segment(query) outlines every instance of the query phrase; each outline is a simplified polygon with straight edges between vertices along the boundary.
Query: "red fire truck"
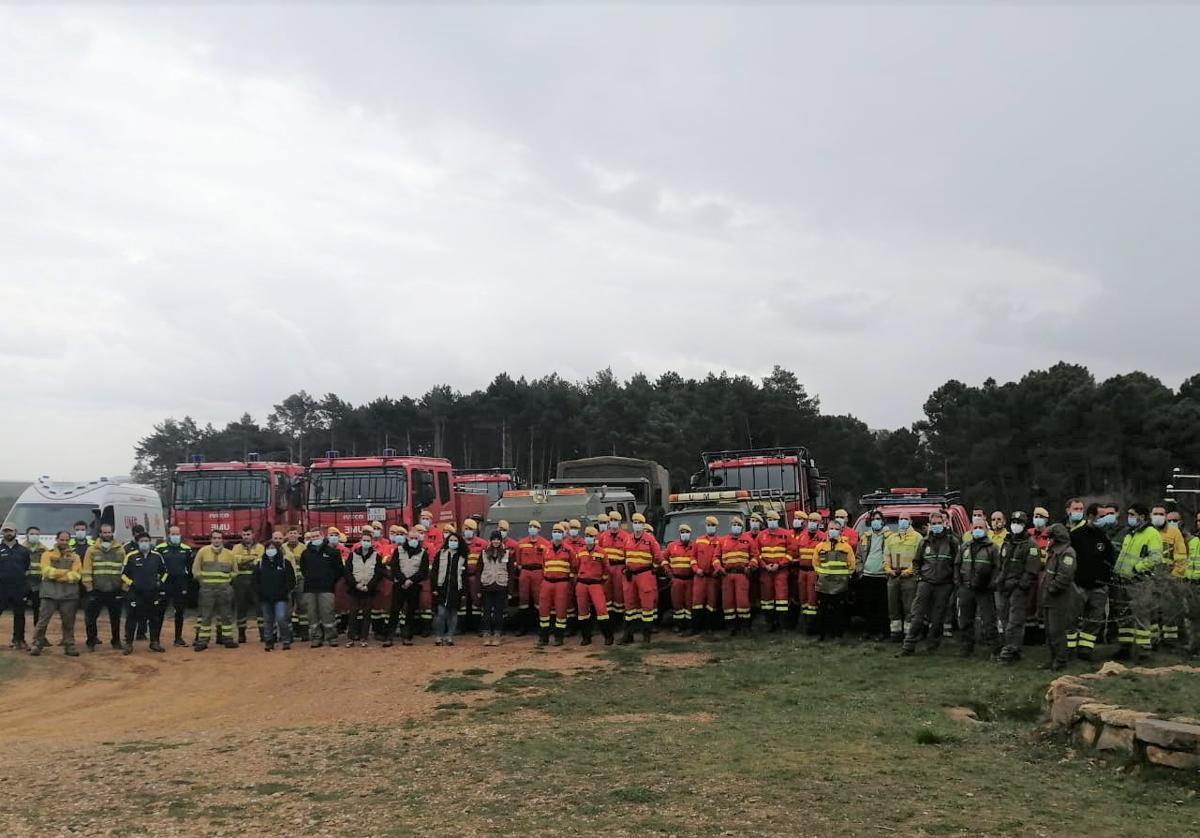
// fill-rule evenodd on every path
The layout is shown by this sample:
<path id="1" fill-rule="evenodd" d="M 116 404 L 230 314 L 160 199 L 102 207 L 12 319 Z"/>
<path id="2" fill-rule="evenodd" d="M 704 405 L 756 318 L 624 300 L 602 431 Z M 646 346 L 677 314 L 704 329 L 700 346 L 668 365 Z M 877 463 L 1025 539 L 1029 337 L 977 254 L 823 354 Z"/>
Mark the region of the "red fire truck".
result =
<path id="1" fill-rule="evenodd" d="M 829 518 L 831 499 L 831 484 L 828 477 L 823 477 L 805 447 L 789 447 L 703 452 L 704 471 L 693 477 L 694 487 L 709 486 L 725 489 L 771 490 L 780 491 L 789 517 L 795 511 L 817 512 Z"/>
<path id="2" fill-rule="evenodd" d="M 486 493 L 455 491 L 452 482 L 452 466 L 447 459 L 417 456 L 398 456 L 395 450 L 388 448 L 380 456 L 342 457 L 337 451 L 330 451 L 310 464 L 307 476 L 307 522 L 310 527 L 327 528 L 334 525 L 348 536 L 358 535 L 371 521 L 381 521 L 385 527 L 395 524 L 411 526 L 418 521 L 422 511 L 429 510 L 436 525 L 461 521 L 473 515 L 485 516 L 489 504 Z"/>
<path id="3" fill-rule="evenodd" d="M 483 493 L 488 497 L 488 504 L 493 503 L 501 497 L 505 491 L 519 489 L 519 482 L 515 470 L 509 469 L 496 468 L 479 470 L 465 469 L 454 469 L 453 484 L 455 489 L 460 491 Z"/>
<path id="4" fill-rule="evenodd" d="M 171 524 L 180 527 L 185 541 L 194 544 L 208 544 L 210 530 L 218 527 L 233 535 L 247 525 L 253 527 L 257 541 L 268 541 L 273 529 L 302 524 L 302 494 L 300 482 L 305 470 L 298 463 L 262 462 L 258 454 L 249 453 L 245 462 L 205 462 L 202 455 L 192 455 L 191 462 L 177 465 L 172 480 L 172 497 L 169 514 Z"/>

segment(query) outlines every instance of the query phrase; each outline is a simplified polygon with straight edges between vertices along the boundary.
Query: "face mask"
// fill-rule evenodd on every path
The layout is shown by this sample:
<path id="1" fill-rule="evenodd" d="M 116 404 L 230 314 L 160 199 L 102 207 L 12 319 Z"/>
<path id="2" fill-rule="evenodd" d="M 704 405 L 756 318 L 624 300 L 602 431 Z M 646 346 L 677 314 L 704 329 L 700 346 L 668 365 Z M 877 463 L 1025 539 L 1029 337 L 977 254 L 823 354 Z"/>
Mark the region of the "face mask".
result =
<path id="1" fill-rule="evenodd" d="M 932 524 L 930 527 L 930 532 L 935 535 L 941 535 L 944 531 L 944 524 Z"/>
<path id="2" fill-rule="evenodd" d="M 1010 531 L 1015 535 L 1024 532 L 1024 525 L 1018 522 L 1014 522 L 1009 525 Z"/>
<path id="3" fill-rule="evenodd" d="M 1002 531 L 1004 528 L 1004 523 L 1001 521 L 993 521 L 991 524 L 991 528 L 995 531 Z"/>
<path id="4" fill-rule="evenodd" d="M 1071 511 L 1069 514 L 1069 519 L 1071 523 L 1077 523 L 1083 520 L 1084 516 L 1084 512 L 1080 511 Z"/>
<path id="5" fill-rule="evenodd" d="M 372 545 L 372 541 L 368 539 L 364 539 L 359 543 L 364 552 L 368 550 Z"/>
<path id="6" fill-rule="evenodd" d="M 1165 523 L 1165 515 L 1151 515 L 1151 524 L 1157 528 L 1163 527 Z"/>
<path id="7" fill-rule="evenodd" d="M 882 531 L 883 527 L 883 520 L 876 519 L 871 521 L 871 529 L 876 532 Z"/>
<path id="8" fill-rule="evenodd" d="M 718 527 L 711 525 L 706 525 L 706 534 L 710 536 L 715 535 Z"/>
<path id="9" fill-rule="evenodd" d="M 416 548 L 420 545 L 420 540 L 416 538 L 409 538 L 407 541 L 408 546 L 411 548 Z"/>
<path id="10" fill-rule="evenodd" d="M 817 531 L 819 527 L 819 523 L 810 521 L 807 525 L 807 528 L 810 533 Z"/>
<path id="11" fill-rule="evenodd" d="M 457 550 L 459 546 L 459 543 L 457 539 L 452 539 L 447 542 L 447 545 L 450 550 L 453 551 Z"/>
<path id="12" fill-rule="evenodd" d="M 571 538 L 578 538 L 580 532 L 578 528 L 571 528 L 568 533 Z"/>
<path id="13" fill-rule="evenodd" d="M 1176 520 L 1170 520 L 1166 523 L 1168 527 L 1174 529 L 1179 529 L 1180 522 Z"/>
<path id="14" fill-rule="evenodd" d="M 561 543 L 565 535 L 561 532 L 556 531 L 552 533 L 552 541 L 556 544 Z"/>
<path id="15" fill-rule="evenodd" d="M 432 529 L 432 518 L 422 517 L 420 520 L 420 524 L 427 530 Z"/>
<path id="16" fill-rule="evenodd" d="M 313 547 L 320 547 L 322 539 L 312 539 L 308 541 L 309 545 Z"/>
<path id="17" fill-rule="evenodd" d="M 691 536 L 691 532 L 680 532 L 680 541 L 683 543 L 689 543 Z"/>
<path id="18" fill-rule="evenodd" d="M 1033 517 L 1033 524 L 1035 528 L 1040 529 L 1045 527 L 1047 522 L 1046 518 L 1039 516 Z"/>
<path id="19" fill-rule="evenodd" d="M 507 538 L 508 536 L 508 530 L 498 530 L 502 540 Z"/>
<path id="20" fill-rule="evenodd" d="M 590 549 L 595 546 L 596 540 L 594 537 L 589 536 L 585 536 L 584 541 L 586 547 Z"/>
<path id="21" fill-rule="evenodd" d="M 176 546 L 181 544 L 181 535 L 170 535 L 168 538 L 169 543 Z"/>
<path id="22" fill-rule="evenodd" d="M 837 523 L 839 527 L 845 527 L 847 520 L 844 516 L 840 516 L 835 518 L 835 522 Z"/>
<path id="23" fill-rule="evenodd" d="M 535 537 L 540 533 L 540 529 L 536 527 L 528 527 L 528 535 L 531 537 Z"/>
<path id="24" fill-rule="evenodd" d="M 981 527 L 977 527 L 972 530 L 973 537 L 977 540 L 983 539 L 986 535 L 986 531 Z"/>
<path id="25" fill-rule="evenodd" d="M 620 522 L 616 521 L 610 521 L 608 527 L 609 531 L 614 532 L 618 532 L 620 528 Z"/>
<path id="26" fill-rule="evenodd" d="M 146 541 L 138 543 L 139 550 L 144 553 L 148 553 L 150 550 L 150 542 Z"/>
<path id="27" fill-rule="evenodd" d="M 827 532 L 830 541 L 836 541 L 840 534 L 840 530 L 836 527 L 830 527 Z"/>
<path id="28" fill-rule="evenodd" d="M 80 540 L 85 539 L 87 534 L 86 530 L 81 530 L 77 529 L 74 534 L 76 539 Z"/>
<path id="29" fill-rule="evenodd" d="M 404 540 L 402 535 L 398 534 L 391 534 L 389 537 L 390 542 L 394 544 L 400 544 Z"/>
<path id="30" fill-rule="evenodd" d="M 334 546 L 338 545 L 340 540 L 340 536 L 332 535 L 328 536 L 327 540 L 330 545 Z"/>
<path id="31" fill-rule="evenodd" d="M 635 534 L 640 536 L 644 531 L 644 525 L 638 523 L 632 524 L 632 529 Z"/>
<path id="32" fill-rule="evenodd" d="M 269 547 L 264 551 L 264 555 L 269 558 L 274 558 L 279 552 L 273 547 Z"/>
<path id="33" fill-rule="evenodd" d="M 743 532 L 743 527 L 739 525 L 732 525 L 731 528 L 731 532 L 734 536 L 739 535 Z"/>
<path id="34" fill-rule="evenodd" d="M 1137 516 L 1133 515 L 1129 515 L 1127 518 L 1127 525 L 1130 527 L 1137 527 L 1139 524 L 1139 520 Z"/>
<path id="35" fill-rule="evenodd" d="M 776 530 L 778 527 L 778 521 L 773 520 L 769 520 L 767 523 L 768 530 Z"/>

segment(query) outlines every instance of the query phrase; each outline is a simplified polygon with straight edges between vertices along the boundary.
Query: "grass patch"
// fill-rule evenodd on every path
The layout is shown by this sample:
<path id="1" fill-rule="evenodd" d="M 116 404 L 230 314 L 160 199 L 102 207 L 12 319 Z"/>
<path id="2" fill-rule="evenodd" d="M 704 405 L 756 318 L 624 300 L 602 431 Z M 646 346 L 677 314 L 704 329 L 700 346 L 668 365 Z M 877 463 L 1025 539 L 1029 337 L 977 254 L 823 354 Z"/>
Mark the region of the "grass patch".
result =
<path id="1" fill-rule="evenodd" d="M 917 744 L 922 745 L 939 745 L 953 743 L 958 741 L 958 737 L 929 727 L 924 727 L 917 730 L 914 737 Z"/>
<path id="2" fill-rule="evenodd" d="M 468 676 L 479 677 L 491 674 L 491 670 L 480 668 L 469 668 L 461 672 L 462 675 Z"/>
<path id="3" fill-rule="evenodd" d="M 1159 675 L 1140 675 L 1131 671 L 1107 677 L 1092 683 L 1089 688 L 1099 701 L 1138 710 L 1169 716 L 1194 716 L 1200 713 L 1200 674 L 1177 672 Z"/>
<path id="4" fill-rule="evenodd" d="M 663 795 L 655 790 L 639 786 L 614 789 L 608 793 L 612 799 L 623 803 L 645 804 L 655 802 L 662 799 Z"/>
<path id="5" fill-rule="evenodd" d="M 115 746 L 114 751 L 118 753 L 143 753 L 174 749 L 186 746 L 191 742 L 173 742 L 132 741 Z"/>
<path id="6" fill-rule="evenodd" d="M 447 702 L 439 704 L 435 707 L 435 711 L 455 711 L 468 709 L 468 705 L 463 702 L 453 701 L 455 702 Z"/>
<path id="7" fill-rule="evenodd" d="M 488 685 L 480 681 L 477 677 L 467 676 L 446 676 L 432 680 L 426 688 L 427 692 L 442 693 L 450 693 L 476 691 L 489 689 Z"/>
<path id="8" fill-rule="evenodd" d="M 296 791 L 295 787 L 289 784 L 276 782 L 270 782 L 254 785 L 252 789 L 254 793 L 261 796 L 268 796 L 279 793 Z"/>

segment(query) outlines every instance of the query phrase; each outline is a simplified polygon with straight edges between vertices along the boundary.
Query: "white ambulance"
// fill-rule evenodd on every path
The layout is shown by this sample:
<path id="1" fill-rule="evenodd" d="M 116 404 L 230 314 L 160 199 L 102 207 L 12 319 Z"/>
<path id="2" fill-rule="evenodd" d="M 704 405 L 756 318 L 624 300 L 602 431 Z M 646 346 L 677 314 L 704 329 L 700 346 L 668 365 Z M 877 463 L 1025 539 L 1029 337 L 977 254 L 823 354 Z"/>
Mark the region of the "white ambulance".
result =
<path id="1" fill-rule="evenodd" d="M 4 520 L 4 525 L 13 527 L 21 537 L 30 525 L 41 529 L 43 543 L 52 544 L 56 531 L 65 530 L 72 533 L 76 522 L 83 521 L 88 525 L 89 536 L 96 536 L 101 524 L 113 524 L 116 539 L 120 542 L 130 541 L 134 525 L 141 524 L 157 543 L 165 538 L 166 530 L 162 504 L 157 492 L 149 487 L 128 483 L 111 482 L 105 477 L 83 483 L 52 481 L 49 476 L 42 476 L 21 494 Z"/>

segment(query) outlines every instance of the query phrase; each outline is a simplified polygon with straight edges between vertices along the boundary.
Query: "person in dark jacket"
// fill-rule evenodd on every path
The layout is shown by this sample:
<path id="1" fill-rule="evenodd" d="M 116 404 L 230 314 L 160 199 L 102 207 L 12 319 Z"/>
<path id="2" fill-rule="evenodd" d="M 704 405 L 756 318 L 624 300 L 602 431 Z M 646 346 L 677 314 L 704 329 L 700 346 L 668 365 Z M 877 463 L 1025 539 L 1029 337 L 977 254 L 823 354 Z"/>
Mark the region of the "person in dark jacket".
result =
<path id="1" fill-rule="evenodd" d="M 992 655 L 998 655 L 995 602 L 993 591 L 994 574 L 1000 562 L 999 553 L 982 521 L 976 520 L 969 540 L 961 546 L 955 565 L 955 578 L 958 589 L 959 623 L 962 656 L 967 657 L 973 654 L 977 636 L 989 649 Z"/>
<path id="2" fill-rule="evenodd" d="M 31 561 L 30 551 L 17 541 L 15 527 L 5 526 L 0 534 L 0 615 L 7 609 L 12 613 L 13 631 L 10 648 L 16 650 L 28 650 L 25 640 L 25 600 L 28 590 L 28 574 Z"/>
<path id="3" fill-rule="evenodd" d="M 1077 632 L 1076 653 L 1080 659 L 1092 661 L 1095 647 L 1104 634 L 1108 601 L 1108 592 L 1115 556 L 1113 546 L 1103 526 L 1107 519 L 1098 503 L 1092 503 L 1084 510 L 1079 502 L 1079 510 L 1069 509 L 1071 513 L 1082 511 L 1085 516 L 1084 522 L 1073 527 L 1070 536 L 1071 545 L 1076 554 L 1077 566 L 1074 583 L 1083 592 Z"/>
<path id="4" fill-rule="evenodd" d="M 936 651 L 942 638 L 944 623 L 954 585 L 954 563 L 961 545 L 947 524 L 945 515 L 938 511 L 930 512 L 928 520 L 929 532 L 917 549 L 911 565 L 918 580 L 918 587 L 913 603 L 912 619 L 899 656 L 914 655 L 916 644 L 928 626 L 928 648 L 931 653 Z"/>
<path id="5" fill-rule="evenodd" d="M 1078 564 L 1075 552 L 1071 545 L 1070 533 L 1064 524 L 1053 524 L 1048 531 L 1050 544 L 1039 586 L 1039 607 L 1043 613 L 1043 620 L 1046 627 L 1046 643 L 1050 653 L 1048 661 L 1043 667 L 1055 671 L 1065 669 L 1068 658 L 1067 636 L 1077 618 L 1077 597 L 1074 580 Z"/>
<path id="6" fill-rule="evenodd" d="M 165 651 L 160 641 L 166 596 L 167 569 L 163 557 L 152 549 L 152 539 L 144 530 L 137 540 L 137 550 L 127 555 L 121 575 L 121 580 L 126 616 L 123 649 L 123 655 L 132 655 L 134 639 L 140 625 L 148 631 L 151 651 L 160 653 Z"/>
<path id="7" fill-rule="evenodd" d="M 446 538 L 444 546 L 437 552 L 430 570 L 432 597 L 435 614 L 434 619 L 435 645 L 453 646 L 457 620 L 457 611 L 464 587 L 464 577 L 468 554 L 467 544 L 455 533 L 451 532 Z"/>
<path id="8" fill-rule="evenodd" d="M 281 641 L 283 650 L 290 650 L 292 641 L 292 628 L 289 613 L 292 592 L 296 586 L 296 576 L 292 564 L 284 558 L 281 540 L 273 540 L 265 546 L 263 557 L 255 566 L 252 572 L 252 585 L 258 601 L 263 621 L 264 651 L 273 651 L 277 637 Z"/>
<path id="9" fill-rule="evenodd" d="M 307 545 L 300 556 L 301 575 L 304 579 L 304 599 L 310 630 L 310 646 L 314 649 L 326 644 L 332 647 L 336 646 L 337 634 L 334 589 L 337 583 L 344 575 L 344 565 L 339 551 L 327 542 L 319 530 L 310 530 L 306 535 Z"/>
<path id="10" fill-rule="evenodd" d="M 383 645 L 390 647 L 403 613 L 402 645 L 411 646 L 423 583 L 429 572 L 429 558 L 418 533 L 410 531 L 391 557 L 391 572 L 393 584 L 391 606 L 388 623 L 388 638 Z"/>
<path id="11" fill-rule="evenodd" d="M 1040 551 L 1030 536 L 1027 514 L 1022 511 L 1015 511 L 1010 518 L 1009 533 L 1000 548 L 1000 564 L 995 575 L 995 595 L 1002 646 L 997 660 L 1002 663 L 1012 663 L 1020 659 L 1025 638 L 1029 593 L 1035 587 L 1042 566 Z"/>
<path id="12" fill-rule="evenodd" d="M 191 546 L 183 542 L 181 530 L 178 526 L 171 526 L 168 531 L 167 539 L 156 547 L 154 551 L 161 555 L 166 566 L 167 573 L 166 590 L 167 602 L 173 607 L 174 625 L 174 646 L 185 647 L 189 645 L 183 638 L 183 626 L 189 592 L 192 586 L 192 567 L 194 560 L 194 552 Z"/>
<path id="13" fill-rule="evenodd" d="M 371 623 L 371 600 L 384 573 L 384 560 L 376 551 L 371 533 L 367 531 L 361 536 L 358 546 L 353 549 L 345 563 L 345 574 L 347 589 L 351 598 L 352 604 L 348 626 L 348 641 L 346 647 L 354 646 L 356 639 L 360 647 L 367 647 Z"/>

